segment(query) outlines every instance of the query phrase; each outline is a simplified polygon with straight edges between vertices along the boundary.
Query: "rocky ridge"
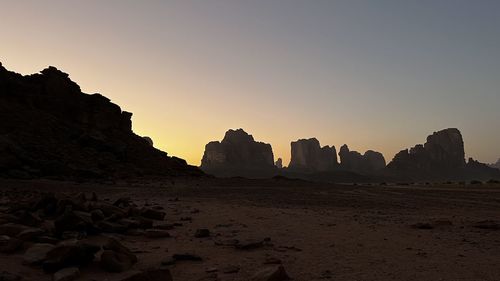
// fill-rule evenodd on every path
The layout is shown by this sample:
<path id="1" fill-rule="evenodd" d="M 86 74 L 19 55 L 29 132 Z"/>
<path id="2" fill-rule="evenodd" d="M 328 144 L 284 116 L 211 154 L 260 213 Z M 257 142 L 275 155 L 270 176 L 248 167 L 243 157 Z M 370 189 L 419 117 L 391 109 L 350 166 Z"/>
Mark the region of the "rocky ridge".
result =
<path id="1" fill-rule="evenodd" d="M 150 175 L 166 176 L 187 175 L 202 175 L 201 171 L 195 167 L 187 165 L 184 160 L 174 157 L 168 157 L 166 153 L 153 148 L 149 138 L 145 139 L 133 133 L 131 119 L 132 113 L 124 111 L 101 94 L 84 94 L 78 85 L 70 79 L 69 75 L 53 67 L 49 67 L 37 74 L 24 76 L 7 70 L 0 63 L 0 120 L 6 120 L 0 123 L 0 177 L 29 178 L 46 177 L 64 179 L 132 177 Z"/>

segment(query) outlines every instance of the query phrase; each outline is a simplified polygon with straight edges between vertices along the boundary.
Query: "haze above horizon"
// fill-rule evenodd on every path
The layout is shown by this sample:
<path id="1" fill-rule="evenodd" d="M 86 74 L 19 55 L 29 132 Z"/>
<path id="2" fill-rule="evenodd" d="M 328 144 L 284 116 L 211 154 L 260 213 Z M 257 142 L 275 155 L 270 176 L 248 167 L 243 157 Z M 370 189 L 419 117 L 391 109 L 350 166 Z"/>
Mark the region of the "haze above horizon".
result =
<path id="1" fill-rule="evenodd" d="M 336 1 L 130 1 L 28 1 L 2 1 L 0 13 L 1 30 L 0 60 L 7 69 L 26 74 L 35 73 L 52 64 L 66 73 L 88 93 L 101 92 L 124 110 L 134 112 L 133 125 L 135 133 L 152 137 L 156 147 L 196 165 L 200 164 L 205 143 L 221 140 L 228 129 L 242 128 L 257 140 L 272 144 L 275 158 L 281 157 L 287 165 L 290 157 L 290 142 L 302 138 L 316 137 L 322 145 L 335 145 L 337 149 L 346 142 L 352 150 L 363 152 L 370 149 L 382 152 L 388 162 L 399 150 L 424 142 L 427 135 L 444 128 L 457 127 L 464 136 L 466 155 L 490 164 L 500 157 L 500 132 L 498 128 L 500 117 L 500 1 L 475 1 L 451 0 L 429 1 L 366 1 L 362 0 Z"/>

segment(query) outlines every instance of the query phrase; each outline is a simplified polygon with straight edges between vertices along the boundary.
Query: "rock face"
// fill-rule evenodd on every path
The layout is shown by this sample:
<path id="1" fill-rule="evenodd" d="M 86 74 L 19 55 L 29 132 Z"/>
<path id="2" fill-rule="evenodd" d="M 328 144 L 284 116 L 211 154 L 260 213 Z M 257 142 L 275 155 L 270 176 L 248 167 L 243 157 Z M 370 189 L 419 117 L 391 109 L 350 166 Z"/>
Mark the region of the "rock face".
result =
<path id="1" fill-rule="evenodd" d="M 276 162 L 275 161 L 275 165 L 278 169 L 282 169 L 283 167 L 282 158 L 278 158 Z"/>
<path id="2" fill-rule="evenodd" d="M 362 174 L 371 174 L 375 172 L 379 171 L 385 168 L 386 164 L 385 158 L 381 153 L 370 150 L 366 151 L 363 155 L 356 151 L 350 151 L 347 145 L 345 143 L 340 149 L 339 154 L 341 162 L 340 166 L 342 170 L 350 171 Z"/>
<path id="3" fill-rule="evenodd" d="M 264 143 L 255 141 L 252 135 L 247 134 L 243 129 L 228 130 L 221 142 L 215 141 L 208 143 L 205 147 L 205 151 L 202 160 L 201 169 L 206 172 L 218 176 L 266 177 L 272 175 L 276 169 L 274 162 L 274 158 L 271 145 Z"/>
<path id="4" fill-rule="evenodd" d="M 334 146 L 329 147 L 329 146 L 320 147 L 319 141 L 315 138 L 311 138 L 309 139 L 301 139 L 291 143 L 291 160 L 288 169 L 292 171 L 309 172 L 319 172 L 330 171 L 338 168 L 336 150 Z"/>
<path id="5" fill-rule="evenodd" d="M 419 178 L 445 178 L 459 173 L 466 165 L 465 159 L 464 144 L 462 136 L 459 130 L 455 128 L 451 128 L 435 132 L 426 138 L 428 139 L 424 145 L 419 144 L 410 149 L 403 150 L 396 154 L 393 159 L 388 165 L 388 170 L 407 176 L 407 175 Z"/>
<path id="6" fill-rule="evenodd" d="M 141 137 L 134 134 L 131 129 L 131 113 L 121 110 L 118 105 L 111 103 L 109 99 L 99 94 L 82 94 L 80 87 L 70 79 L 68 75 L 52 67 L 45 69 L 39 74 L 25 76 L 7 71 L 0 63 L 0 121 L 0 155 L 0 176 L 24 178 L 42 177 L 61 178 L 88 178 L 125 177 L 148 175 L 202 175 L 201 171 L 194 167 L 188 166 L 184 160 L 169 156 L 165 153 L 154 148 Z"/>

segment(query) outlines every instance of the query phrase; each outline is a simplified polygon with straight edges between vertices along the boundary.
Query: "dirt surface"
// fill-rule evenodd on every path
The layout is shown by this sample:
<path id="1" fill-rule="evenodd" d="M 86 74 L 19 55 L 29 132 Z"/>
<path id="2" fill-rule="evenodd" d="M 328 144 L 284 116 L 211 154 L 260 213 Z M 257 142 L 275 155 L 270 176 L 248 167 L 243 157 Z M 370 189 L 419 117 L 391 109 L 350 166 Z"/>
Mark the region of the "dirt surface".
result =
<path id="1" fill-rule="evenodd" d="M 175 281 L 210 280 L 249 280 L 256 271 L 280 261 L 293 280 L 472 280 L 500 280 L 500 205 L 500 185 L 422 185 L 400 186 L 326 185 L 280 180 L 243 183 L 237 180 L 214 181 L 207 182 L 182 181 L 115 183 L 111 185 L 66 183 L 42 181 L 0 181 L 0 204 L 5 204 L 13 193 L 43 190 L 61 193 L 96 192 L 99 197 L 114 200 L 121 197 L 131 197 L 137 205 L 162 206 L 167 214 L 166 222 L 183 224 L 170 230 L 171 238 L 157 238 L 112 234 L 137 254 L 138 260 L 133 269 L 159 267 L 162 261 L 174 254 L 189 253 L 200 256 L 203 261 L 182 261 L 168 266 Z M 0 271 L 8 271 L 32 280 L 51 280 L 52 275 L 45 274 L 39 267 L 22 265 L 23 250 L 10 255 L 0 254 Z M 82 274 L 78 280 L 120 280 L 126 273 L 105 273 L 96 262 L 80 269 Z M 242 241 L 252 240 L 265 242 L 254 249 L 237 249 L 230 243 L 235 239 Z M 194 238 L 195 231 L 202 228 L 210 229 L 210 237 Z M 104 239 L 104 234 L 91 239 Z"/>

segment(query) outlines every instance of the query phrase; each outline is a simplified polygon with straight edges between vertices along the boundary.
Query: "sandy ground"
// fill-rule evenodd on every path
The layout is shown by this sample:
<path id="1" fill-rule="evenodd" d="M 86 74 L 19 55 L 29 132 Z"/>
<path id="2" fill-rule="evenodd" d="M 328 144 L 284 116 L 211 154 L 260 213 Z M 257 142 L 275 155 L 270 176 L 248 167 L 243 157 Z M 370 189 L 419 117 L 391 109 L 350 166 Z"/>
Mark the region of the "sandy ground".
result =
<path id="1" fill-rule="evenodd" d="M 500 186 L 477 185 L 473 186 L 449 185 L 398 186 L 326 185 L 275 181 L 247 184 L 213 181 L 209 183 L 203 182 L 118 183 L 113 185 L 79 184 L 48 182 L 32 182 L 0 181 L 0 191 L 3 195 L 14 190 L 44 189 L 59 192 L 97 192 L 100 197 L 113 199 L 129 196 L 139 205 L 147 204 L 163 206 L 167 213 L 166 222 L 179 222 L 183 224 L 171 231 L 172 238 L 151 239 L 140 236 L 115 235 L 127 246 L 136 252 L 139 260 L 134 269 L 159 267 L 162 260 L 176 253 L 192 253 L 204 258 L 201 262 L 181 261 L 169 267 L 175 281 L 212 280 L 247 280 L 269 260 L 279 259 L 293 280 L 454 280 L 500 280 L 500 230 L 476 228 L 478 222 L 487 220 L 500 221 Z M 0 255 L 0 269 L 19 274 L 33 280 L 51 280 L 51 275 L 44 274 L 39 268 L 22 265 L 22 252 L 12 255 Z M 104 273 L 96 263 L 82 269 L 82 276 L 77 280 L 120 280 L 123 274 Z M 251 250 L 240 250 L 226 244 L 233 239 L 258 239 L 271 238 L 269 245 Z M 211 232 L 210 238 L 193 238 L 197 228 L 208 228 Z M 418 223 L 431 223 L 433 229 L 419 229 L 411 226 Z M 237 273 L 224 273 L 229 266 L 238 267 Z M 180 220 L 191 216 L 191 221 Z"/>

